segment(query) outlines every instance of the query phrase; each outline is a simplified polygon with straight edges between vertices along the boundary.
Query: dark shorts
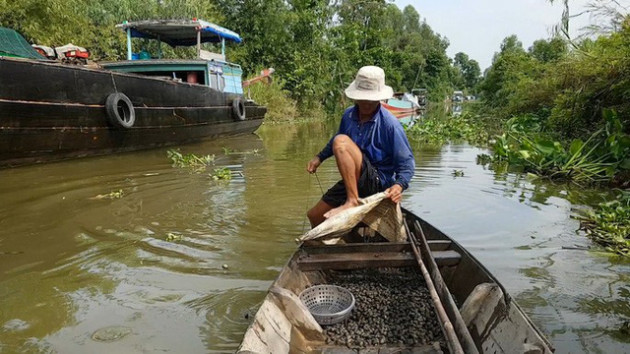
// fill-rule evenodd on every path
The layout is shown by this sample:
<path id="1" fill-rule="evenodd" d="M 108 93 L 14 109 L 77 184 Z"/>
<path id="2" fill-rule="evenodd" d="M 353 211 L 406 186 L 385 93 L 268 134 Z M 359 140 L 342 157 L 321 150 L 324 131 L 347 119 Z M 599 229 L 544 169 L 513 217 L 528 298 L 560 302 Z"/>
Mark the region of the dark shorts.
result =
<path id="1" fill-rule="evenodd" d="M 378 172 L 372 165 L 366 156 L 363 154 L 361 172 L 358 182 L 358 192 L 361 199 L 383 191 L 384 190 L 381 185 Z M 347 194 L 344 182 L 341 180 L 333 186 L 322 196 L 322 200 L 333 207 L 337 207 L 345 203 L 347 198 Z"/>

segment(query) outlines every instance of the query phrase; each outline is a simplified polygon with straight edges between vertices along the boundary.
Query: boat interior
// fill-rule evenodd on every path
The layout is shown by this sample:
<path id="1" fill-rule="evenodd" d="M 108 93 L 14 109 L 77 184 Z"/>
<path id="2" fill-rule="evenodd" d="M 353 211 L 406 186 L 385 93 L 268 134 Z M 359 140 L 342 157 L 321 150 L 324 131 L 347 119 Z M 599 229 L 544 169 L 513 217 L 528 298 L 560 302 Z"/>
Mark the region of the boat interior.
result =
<path id="1" fill-rule="evenodd" d="M 271 288 L 246 334 L 239 352 L 310 352 L 333 353 L 480 353 L 552 353 L 551 345 L 538 331 L 497 280 L 461 246 L 428 223 L 408 212 L 404 212 L 405 224 L 409 238 L 408 242 L 392 243 L 361 223 L 341 238 L 341 242 L 331 245 L 311 240 L 303 243 L 286 265 Z M 405 269 L 411 269 L 423 275 L 434 297 L 434 309 L 447 343 L 430 343 L 417 347 L 390 345 L 368 348 L 327 345 L 322 328 L 310 315 L 298 297 L 301 292 L 311 286 L 328 283 L 334 273 L 363 269 Z"/>

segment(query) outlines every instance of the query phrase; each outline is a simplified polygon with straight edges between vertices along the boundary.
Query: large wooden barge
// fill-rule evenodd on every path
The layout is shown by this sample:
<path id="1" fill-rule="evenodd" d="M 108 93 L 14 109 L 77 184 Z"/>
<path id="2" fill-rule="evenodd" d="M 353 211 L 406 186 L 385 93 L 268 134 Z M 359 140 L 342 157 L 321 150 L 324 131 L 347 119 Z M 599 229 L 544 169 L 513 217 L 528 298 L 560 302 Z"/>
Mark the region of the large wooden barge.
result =
<path id="1" fill-rule="evenodd" d="M 192 142 L 217 136 L 253 132 L 260 126 L 267 110 L 243 95 L 240 67 L 225 60 L 224 54 L 209 54 L 201 50 L 201 42 L 225 43 L 225 39 L 240 42 L 240 37 L 232 31 L 197 19 L 188 21 L 144 21 L 124 23 L 120 26 L 128 35 L 128 60 L 89 67 L 63 64 L 48 60 L 24 45 L 13 55 L 0 47 L 0 167 L 5 167 L 79 157 L 145 149 Z M 132 37 L 157 39 L 173 46 L 197 44 L 198 59 L 189 60 L 167 59 L 147 57 L 143 60 L 130 51 Z M 20 36 L 15 43 L 27 43 Z"/>

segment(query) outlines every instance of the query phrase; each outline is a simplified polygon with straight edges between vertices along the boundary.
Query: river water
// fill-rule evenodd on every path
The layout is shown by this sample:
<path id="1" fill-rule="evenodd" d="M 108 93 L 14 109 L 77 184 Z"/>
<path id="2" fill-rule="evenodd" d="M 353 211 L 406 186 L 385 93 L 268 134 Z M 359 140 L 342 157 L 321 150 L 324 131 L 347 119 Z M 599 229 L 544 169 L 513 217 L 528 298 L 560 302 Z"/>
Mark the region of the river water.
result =
<path id="1" fill-rule="evenodd" d="M 305 173 L 306 162 L 323 146 L 334 129 L 331 124 L 305 123 L 301 124 L 263 126 L 256 135 L 234 137 L 180 147 L 182 153 L 215 154 L 215 165 L 203 174 L 173 167 L 164 149 L 0 170 L 0 352 L 119 353 L 171 352 L 178 353 L 234 352 L 268 287 L 296 247 L 294 239 L 307 229 L 304 216 L 307 207 L 318 200 L 321 185 L 325 190 L 339 178 L 332 160 L 322 165 L 316 177 Z M 481 150 L 461 143 L 437 148 L 414 146 L 417 168 L 410 190 L 405 193 L 403 205 L 455 238 L 494 273 L 561 353 L 630 353 L 630 336 L 619 330 L 624 321 L 630 320 L 630 264 L 580 248 L 591 243 L 576 231 L 579 222 L 571 218 L 577 206 L 604 198 L 607 192 L 532 181 L 521 175 L 496 173 L 474 163 Z M 208 174 L 218 167 L 229 167 L 235 176 L 229 181 L 214 181 Z M 452 171 L 461 170 L 465 175 L 455 177 Z"/>

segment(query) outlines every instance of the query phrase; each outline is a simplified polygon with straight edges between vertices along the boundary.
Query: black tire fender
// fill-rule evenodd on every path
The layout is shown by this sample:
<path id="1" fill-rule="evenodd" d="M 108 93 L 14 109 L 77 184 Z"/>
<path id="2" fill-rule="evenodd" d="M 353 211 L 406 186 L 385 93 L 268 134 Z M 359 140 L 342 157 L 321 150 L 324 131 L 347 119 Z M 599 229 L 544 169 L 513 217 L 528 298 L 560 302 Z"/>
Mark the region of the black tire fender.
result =
<path id="1" fill-rule="evenodd" d="M 113 127 L 117 128 L 128 129 L 134 126 L 135 120 L 135 110 L 131 101 L 127 96 L 122 93 L 117 92 L 109 95 L 106 100 L 105 105 L 108 121 Z"/>
<path id="2" fill-rule="evenodd" d="M 245 106 L 241 98 L 235 98 L 232 102 L 232 113 L 235 119 L 243 121 L 246 119 L 246 113 Z"/>

